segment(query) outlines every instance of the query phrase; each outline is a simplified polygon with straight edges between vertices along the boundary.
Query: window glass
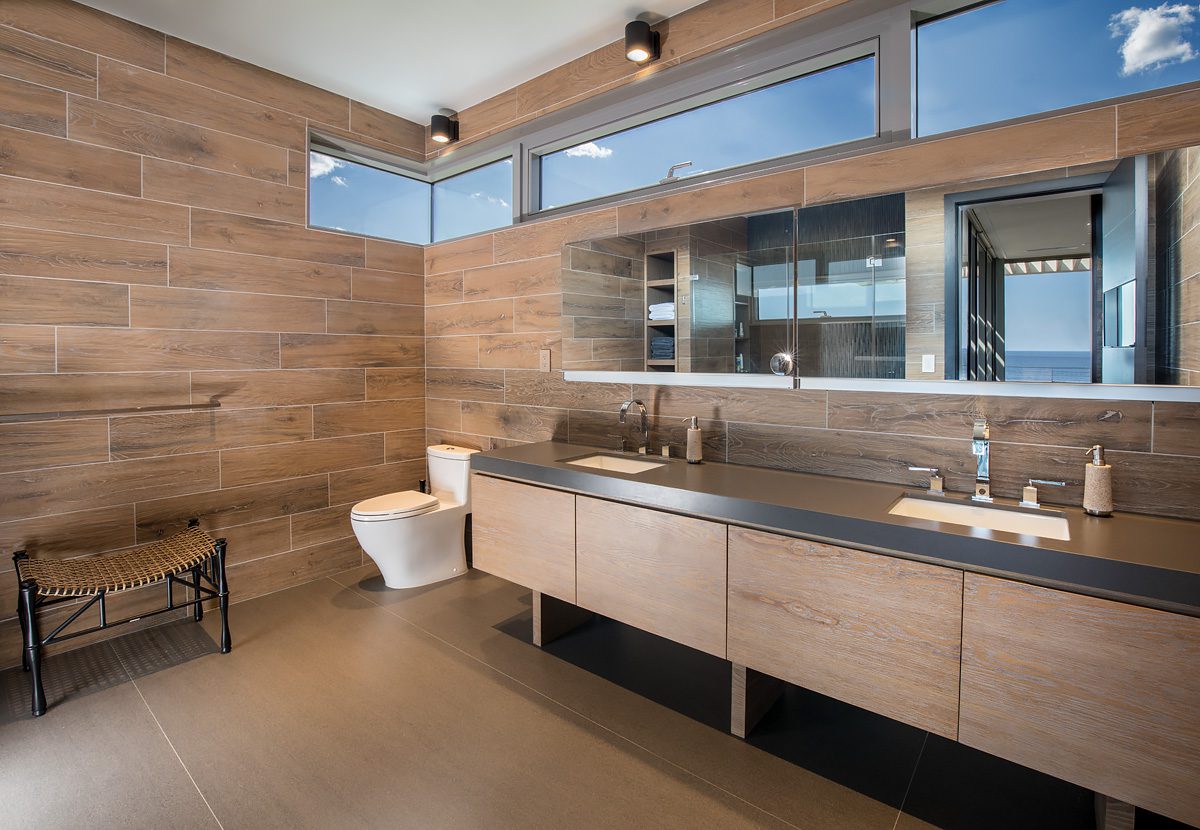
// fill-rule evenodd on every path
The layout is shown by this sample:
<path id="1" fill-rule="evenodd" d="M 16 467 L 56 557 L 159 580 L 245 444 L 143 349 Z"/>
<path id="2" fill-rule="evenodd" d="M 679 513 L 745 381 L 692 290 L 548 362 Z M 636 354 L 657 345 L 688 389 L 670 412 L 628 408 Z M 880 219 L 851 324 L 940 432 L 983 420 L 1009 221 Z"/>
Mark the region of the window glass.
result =
<path id="1" fill-rule="evenodd" d="M 430 185 L 392 172 L 340 159 L 315 151 L 309 151 L 309 222 L 311 226 L 426 245 L 430 240 Z"/>
<path id="2" fill-rule="evenodd" d="M 917 135 L 929 135 L 1145 91 L 1200 79 L 1195 23 L 1200 6 L 1174 3 L 1138 3 L 1134 0 L 1001 0 L 919 25 L 916 32 Z"/>
<path id="3" fill-rule="evenodd" d="M 512 224 L 512 159 L 509 158 L 433 183 L 433 233 L 435 242 Z"/>
<path id="4" fill-rule="evenodd" d="M 688 176 L 874 136 L 876 132 L 875 58 L 867 57 L 680 113 L 544 155 L 540 158 L 541 208 L 546 209 L 652 185 L 667 176 L 670 166 L 689 161 L 693 164 L 678 171 L 679 176 Z"/>

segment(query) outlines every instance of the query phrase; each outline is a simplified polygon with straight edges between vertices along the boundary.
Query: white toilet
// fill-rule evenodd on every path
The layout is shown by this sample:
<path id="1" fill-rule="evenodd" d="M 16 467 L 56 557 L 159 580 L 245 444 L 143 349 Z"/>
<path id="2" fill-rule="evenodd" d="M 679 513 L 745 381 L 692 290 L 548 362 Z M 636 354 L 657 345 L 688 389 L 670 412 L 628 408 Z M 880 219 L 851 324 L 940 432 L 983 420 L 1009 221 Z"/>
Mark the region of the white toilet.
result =
<path id="1" fill-rule="evenodd" d="M 437 445 L 426 448 L 431 495 L 414 490 L 396 492 L 369 499 L 354 505 L 351 515 L 352 527 L 361 546 L 377 565 L 387 586 L 393 588 L 411 588 L 446 580 L 465 573 L 467 569 L 464 540 L 465 521 L 470 509 L 470 457 L 476 450 L 448 445 Z"/>

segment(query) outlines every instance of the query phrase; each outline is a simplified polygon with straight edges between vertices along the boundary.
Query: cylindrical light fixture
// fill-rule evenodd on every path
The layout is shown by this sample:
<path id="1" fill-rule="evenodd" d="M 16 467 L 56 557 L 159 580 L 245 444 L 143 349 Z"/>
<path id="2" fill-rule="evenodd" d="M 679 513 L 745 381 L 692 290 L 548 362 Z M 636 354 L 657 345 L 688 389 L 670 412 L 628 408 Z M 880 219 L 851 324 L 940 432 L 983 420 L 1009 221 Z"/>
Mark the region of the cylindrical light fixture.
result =
<path id="1" fill-rule="evenodd" d="M 447 144 L 458 140 L 458 121 L 445 114 L 438 113 L 432 116 L 430 127 L 430 135 L 433 141 L 442 144 Z"/>
<path id="2" fill-rule="evenodd" d="M 643 20 L 635 20 L 627 24 L 625 31 L 625 46 L 627 59 L 638 64 L 645 64 L 660 57 L 660 45 L 659 34 L 651 28 L 650 24 Z"/>

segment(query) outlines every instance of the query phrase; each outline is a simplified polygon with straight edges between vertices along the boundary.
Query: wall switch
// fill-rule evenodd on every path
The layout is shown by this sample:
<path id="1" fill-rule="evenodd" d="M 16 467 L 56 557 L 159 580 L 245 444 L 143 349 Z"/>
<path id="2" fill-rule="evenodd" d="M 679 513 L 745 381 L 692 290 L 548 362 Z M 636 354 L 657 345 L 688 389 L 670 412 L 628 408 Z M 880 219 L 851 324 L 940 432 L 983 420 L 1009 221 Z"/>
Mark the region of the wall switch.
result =
<path id="1" fill-rule="evenodd" d="M 539 371 L 544 372 L 551 372 L 551 349 L 541 349 L 539 352 Z"/>
<path id="2" fill-rule="evenodd" d="M 935 371 L 935 355 L 931 354 L 922 354 L 922 373 L 931 373 Z"/>

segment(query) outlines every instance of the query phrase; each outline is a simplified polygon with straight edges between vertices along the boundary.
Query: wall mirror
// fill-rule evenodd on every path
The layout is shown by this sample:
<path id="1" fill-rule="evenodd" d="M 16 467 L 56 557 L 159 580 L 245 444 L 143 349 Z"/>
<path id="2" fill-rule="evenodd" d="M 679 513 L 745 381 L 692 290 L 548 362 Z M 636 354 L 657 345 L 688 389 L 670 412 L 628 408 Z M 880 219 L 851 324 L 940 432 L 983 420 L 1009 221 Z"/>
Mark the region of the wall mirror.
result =
<path id="1" fill-rule="evenodd" d="M 649 232 L 566 244 L 563 250 L 563 368 L 580 380 L 589 372 L 641 372 L 661 376 L 695 374 L 772 377 L 843 380 L 1016 382 L 1067 385 L 1110 384 L 1200 386 L 1200 275 L 1200 182 L 1200 151 L 1194 148 L 1130 158 L 1084 175 L 1057 173 L 908 192 L 691 224 Z"/>

